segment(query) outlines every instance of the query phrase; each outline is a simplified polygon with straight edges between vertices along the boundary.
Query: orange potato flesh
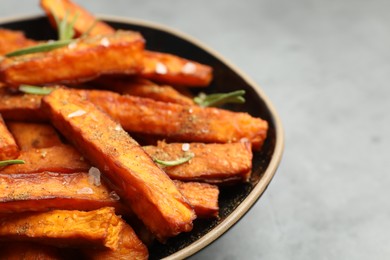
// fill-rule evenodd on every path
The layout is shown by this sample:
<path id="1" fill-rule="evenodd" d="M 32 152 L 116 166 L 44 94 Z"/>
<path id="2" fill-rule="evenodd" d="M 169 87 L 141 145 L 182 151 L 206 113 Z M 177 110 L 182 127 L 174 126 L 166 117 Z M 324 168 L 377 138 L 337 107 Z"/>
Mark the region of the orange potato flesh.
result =
<path id="1" fill-rule="evenodd" d="M 103 110 L 120 123 L 125 130 L 131 132 L 157 136 L 163 136 L 168 140 L 190 142 L 217 143 L 224 143 L 237 142 L 244 139 L 250 141 L 254 150 L 260 149 L 267 135 L 268 123 L 260 118 L 255 118 L 246 113 L 228 111 L 223 109 L 213 108 L 204 108 L 197 106 L 192 106 L 160 102 L 151 99 L 118 94 L 110 91 L 92 90 L 76 90 L 81 94 L 89 99 L 90 101 Z M 12 105 L 8 105 L 0 106 L 0 113 L 4 113 L 8 119 L 20 118 L 23 111 L 16 115 L 14 110 L 41 111 L 39 108 L 39 102 L 35 100 L 35 103 L 25 107 L 22 105 L 16 108 Z M 15 103 L 23 104 L 18 99 L 28 99 L 29 94 L 20 96 L 10 97 L 17 100 Z M 33 114 L 30 119 L 34 118 Z M 41 119 L 37 116 L 37 120 Z"/>
<path id="2" fill-rule="evenodd" d="M 198 218 L 207 218 L 218 217 L 219 211 L 218 202 L 219 190 L 217 186 L 205 183 L 195 182 L 188 182 L 174 181 L 176 185 L 179 189 L 182 194 L 188 199 L 189 203 L 193 206 Z"/>
<path id="3" fill-rule="evenodd" d="M 104 172 L 113 185 L 114 189 L 127 204 L 156 236 L 161 241 L 167 238 L 192 229 L 192 221 L 195 217 L 193 210 L 166 174 L 154 164 L 152 160 L 134 140 L 115 122 L 91 103 L 79 92 L 62 89 L 57 89 L 43 99 L 42 106 L 48 114 L 55 127 L 66 137 L 95 165 Z M 75 116 L 75 112 L 80 115 Z"/>
<path id="4" fill-rule="evenodd" d="M 24 33 L 20 31 L 11 30 L 2 28 L 0 28 L 0 56 L 2 56 L 8 53 L 16 50 L 22 48 L 28 47 L 36 44 L 36 42 L 25 37 Z"/>
<path id="5" fill-rule="evenodd" d="M 62 254 L 59 249 L 54 247 L 40 244 L 29 243 L 25 242 L 8 242 L 0 245 L 0 259 L 13 260 L 59 260 L 63 259 Z"/>
<path id="6" fill-rule="evenodd" d="M 174 88 L 168 85 L 159 85 L 149 80 L 141 78 L 135 78 L 131 78 L 123 79 L 105 78 L 101 78 L 97 79 L 94 83 L 101 88 L 124 94 L 148 98 L 158 101 L 176 103 L 186 105 L 191 105 L 195 104 L 192 99 L 184 95 L 178 91 Z"/>
<path id="7" fill-rule="evenodd" d="M 119 121 L 124 129 L 131 132 L 163 136 L 169 140 L 211 143 L 223 143 L 236 142 L 245 139 L 252 143 L 253 149 L 259 149 L 266 138 L 268 127 L 268 123 L 260 118 L 255 118 L 246 113 L 233 112 L 221 109 L 208 107 L 204 108 L 197 106 L 189 106 L 177 104 L 160 102 L 150 99 L 118 94 L 106 91 L 91 90 L 87 91 L 81 91 L 90 101 L 110 115 L 110 116 Z"/>
<path id="8" fill-rule="evenodd" d="M 0 174 L 34 173 L 48 171 L 60 173 L 69 173 L 83 171 L 88 171 L 90 167 L 89 163 L 85 161 L 84 157 L 75 149 L 71 146 L 67 145 L 62 145 L 46 148 L 36 149 L 32 149 L 25 151 L 21 151 L 20 156 L 17 158 L 26 162 L 23 164 L 18 164 L 10 165 L 1 169 L 0 170 Z"/>
<path id="9" fill-rule="evenodd" d="M 18 157 L 20 152 L 15 140 L 11 133 L 9 131 L 0 113 L 0 160 L 5 160 L 14 159 Z"/>
<path id="10" fill-rule="evenodd" d="M 94 178 L 86 172 L 66 173 L 43 172 L 41 173 L 19 174 L 0 174 L 0 189 L 2 192 L 0 195 L 0 213 L 18 213 L 28 211 L 47 211 L 51 209 L 81 210 L 85 211 L 90 210 L 95 210 L 106 206 L 115 207 L 118 213 L 123 213 L 122 206 L 119 201 L 119 197 L 112 192 L 103 182 L 96 186 Z"/>
<path id="11" fill-rule="evenodd" d="M 13 57 L 5 58 L 0 64 L 0 80 L 12 86 L 17 86 L 21 84 L 26 84 L 35 85 L 52 83 L 81 82 L 97 77 L 102 74 L 119 73 L 133 73 L 140 70 L 139 64 L 144 46 L 144 40 L 140 34 L 135 32 L 118 31 L 114 34 L 94 36 L 79 39 L 65 47 L 60 48 L 47 52 L 36 53 Z"/>
<path id="12" fill-rule="evenodd" d="M 14 94 L 9 91 L 5 88 L 0 88 L 0 112 L 5 120 L 11 120 L 31 122 L 42 122 L 47 120 L 47 116 L 40 109 L 40 105 L 43 95 L 23 94 Z"/>
<path id="13" fill-rule="evenodd" d="M 148 249 L 139 239 L 132 228 L 128 225 L 125 225 L 119 235 L 119 244 L 117 250 L 98 250 L 84 249 L 83 252 L 89 259 L 100 260 L 121 260 L 134 259 L 139 260 L 144 259 L 148 259 Z"/>
<path id="14" fill-rule="evenodd" d="M 182 86 L 193 86 L 204 87 L 209 85 L 212 79 L 212 67 L 193 61 L 182 58 L 171 54 L 148 51 L 144 51 L 142 60 L 143 62 L 143 69 L 141 73 L 141 76 L 161 83 Z"/>
<path id="15" fill-rule="evenodd" d="M 0 217 L 0 239 L 8 241 L 23 241 L 36 242 L 63 247 L 72 246 L 93 246 L 99 248 L 109 248 L 114 250 L 118 247 L 119 241 L 119 234 L 123 227 L 124 223 L 121 218 L 115 215 L 114 208 L 106 207 L 97 210 L 85 212 L 86 211 L 66 210 L 54 210 L 46 212 L 40 212 L 13 214 L 4 215 Z"/>
<path id="16" fill-rule="evenodd" d="M 188 144 L 178 143 L 172 143 L 168 144 L 164 142 L 159 142 L 157 146 L 145 146 L 144 149 L 151 157 L 165 161 L 171 161 L 184 157 L 189 153 L 193 153 L 194 157 L 188 162 L 175 166 L 163 167 L 164 171 L 173 179 L 188 181 L 200 181 L 212 183 L 227 183 L 248 181 L 251 172 L 252 164 L 252 151 L 249 143 L 206 144 L 200 143 L 192 143 Z M 188 146 L 188 151 L 183 151 L 183 147 Z"/>
<path id="17" fill-rule="evenodd" d="M 23 150 L 46 148 L 54 146 L 61 145 L 62 142 L 59 136 L 55 130 L 51 125 L 47 124 L 28 123 L 22 122 L 8 122 L 7 125 L 15 139 L 20 149 Z"/>
<path id="18" fill-rule="evenodd" d="M 77 19 L 74 24 L 73 27 L 76 33 L 76 35 L 80 35 L 89 30 L 93 26 L 92 30 L 90 30 L 89 35 L 111 34 L 116 31 L 111 27 L 105 23 L 100 21 L 96 21 L 96 18 L 90 13 L 86 10 L 80 6 L 70 1 L 66 0 L 41 0 L 40 3 L 41 7 L 43 8 L 47 15 L 50 20 L 51 24 L 55 27 L 56 25 L 53 14 L 57 16 L 59 20 L 63 20 L 67 12 L 67 19 L 68 23 L 71 23 L 74 17 L 77 16 Z"/>

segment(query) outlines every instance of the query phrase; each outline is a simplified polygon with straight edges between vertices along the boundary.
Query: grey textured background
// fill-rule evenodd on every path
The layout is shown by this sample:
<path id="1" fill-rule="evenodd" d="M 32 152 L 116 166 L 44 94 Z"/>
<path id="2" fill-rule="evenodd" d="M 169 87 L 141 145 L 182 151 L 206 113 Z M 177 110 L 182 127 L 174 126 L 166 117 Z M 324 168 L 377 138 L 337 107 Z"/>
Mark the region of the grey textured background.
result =
<path id="1" fill-rule="evenodd" d="M 359 0 L 315 0 L 185 1 L 124 1 L 83 1 L 77 1 L 95 13 L 143 19 L 164 24 L 196 38 L 221 54 L 261 85 L 266 94 L 271 98 L 282 119 L 285 128 L 286 146 L 281 166 L 265 194 L 245 217 L 225 235 L 206 249 L 191 258 L 195 259 L 390 259 L 390 209 L 388 201 L 390 193 L 389 156 L 390 62 L 390 2 L 378 0 L 367 1 Z M 6 1 L 0 0 L 0 18 L 41 12 L 35 0 Z"/>

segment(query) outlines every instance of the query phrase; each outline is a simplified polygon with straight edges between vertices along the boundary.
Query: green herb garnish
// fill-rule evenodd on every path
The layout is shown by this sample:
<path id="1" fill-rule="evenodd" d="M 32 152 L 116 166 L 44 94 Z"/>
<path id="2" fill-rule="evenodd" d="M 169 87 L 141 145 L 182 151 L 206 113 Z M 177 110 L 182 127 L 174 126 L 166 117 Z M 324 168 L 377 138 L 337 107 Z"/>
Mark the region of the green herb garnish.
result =
<path id="1" fill-rule="evenodd" d="M 240 104 L 245 103 L 245 98 L 242 96 L 245 94 L 245 90 L 238 90 L 233 92 L 225 93 L 218 93 L 207 95 L 205 93 L 201 93 L 196 97 L 194 98 L 194 102 L 203 107 L 218 106 L 220 106 L 227 103 L 238 103 Z"/>
<path id="2" fill-rule="evenodd" d="M 75 33 L 73 26 L 78 18 L 78 14 L 75 15 L 70 23 L 67 22 L 68 12 L 66 12 L 64 19 L 60 20 L 55 14 L 55 12 L 52 12 L 58 29 L 58 41 L 51 41 L 44 43 L 21 49 L 5 54 L 6 57 L 10 57 L 19 56 L 27 54 L 37 53 L 42 52 L 47 52 L 59 48 L 66 46 L 75 40 L 73 38 Z"/>
<path id="3" fill-rule="evenodd" d="M 193 158 L 194 156 L 194 154 L 193 153 L 189 153 L 187 156 L 183 157 L 180 158 L 175 160 L 169 161 L 160 160 L 156 158 L 153 158 L 153 161 L 164 166 L 176 166 L 187 162 Z"/>
<path id="4" fill-rule="evenodd" d="M 63 47 L 67 45 L 73 41 L 74 40 L 64 40 L 62 41 L 50 41 L 46 43 L 35 45 L 30 47 L 24 48 L 5 54 L 6 57 L 10 57 L 19 56 L 27 54 L 29 54 L 41 52 L 46 52 L 59 48 Z"/>
<path id="5" fill-rule="evenodd" d="M 2 160 L 4 161 L 0 161 L 0 167 L 2 167 L 14 164 L 23 164 L 26 162 L 23 160 Z"/>
<path id="6" fill-rule="evenodd" d="M 65 40 L 69 40 L 73 38 L 75 34 L 74 28 L 73 28 L 75 23 L 78 18 L 79 14 L 78 13 L 74 16 L 72 21 L 69 24 L 67 20 L 68 20 L 69 11 L 66 11 L 64 18 L 61 20 L 57 17 L 54 11 L 52 11 L 56 24 L 58 32 L 58 38 L 60 41 Z"/>
<path id="7" fill-rule="evenodd" d="M 53 88 L 43 87 L 28 85 L 20 85 L 19 87 L 19 91 L 29 94 L 43 95 L 47 95 L 51 93 L 54 89 Z"/>

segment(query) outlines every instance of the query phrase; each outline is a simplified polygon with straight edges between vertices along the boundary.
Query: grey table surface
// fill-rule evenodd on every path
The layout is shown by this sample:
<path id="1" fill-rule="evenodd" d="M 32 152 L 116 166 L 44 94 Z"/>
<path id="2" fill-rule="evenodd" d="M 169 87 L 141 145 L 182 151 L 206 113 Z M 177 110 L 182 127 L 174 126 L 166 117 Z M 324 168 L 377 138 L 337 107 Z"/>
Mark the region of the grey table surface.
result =
<path id="1" fill-rule="evenodd" d="M 280 115 L 285 129 L 286 144 L 283 160 L 276 175 L 263 196 L 242 220 L 217 241 L 190 259 L 390 259 L 390 208 L 388 203 L 390 182 L 389 137 L 390 83 L 390 1 L 378 0 L 367 1 L 355 0 L 324 1 L 320 0 L 259 0 L 237 1 L 230 0 L 204 1 L 144 1 L 126 0 L 106 1 L 102 0 L 86 1 L 77 0 L 93 13 L 135 18 L 160 23 L 193 36 L 222 55 L 237 66 L 259 84 L 272 101 Z M 0 17 L 42 13 L 36 0 L 0 1 Z"/>

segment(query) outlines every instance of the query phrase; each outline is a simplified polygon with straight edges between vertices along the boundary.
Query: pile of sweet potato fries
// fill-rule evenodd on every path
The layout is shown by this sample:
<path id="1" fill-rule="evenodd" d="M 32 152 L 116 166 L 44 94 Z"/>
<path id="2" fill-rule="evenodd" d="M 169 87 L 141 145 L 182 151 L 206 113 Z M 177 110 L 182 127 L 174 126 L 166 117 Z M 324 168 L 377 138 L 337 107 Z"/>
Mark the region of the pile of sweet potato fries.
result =
<path id="1" fill-rule="evenodd" d="M 27 256 L 60 259 L 66 250 L 75 250 L 85 257 L 93 259 L 148 259 L 148 243 L 155 239 L 162 242 L 182 232 L 190 232 L 195 218 L 218 218 L 218 185 L 229 185 L 250 180 L 252 164 L 252 149 L 259 151 L 267 135 L 268 125 L 266 121 L 249 115 L 213 107 L 204 107 L 197 104 L 185 89 L 191 87 L 207 87 L 212 80 L 212 70 L 210 66 L 170 54 L 145 50 L 145 40 L 139 32 L 118 30 L 99 20 L 83 8 L 68 0 L 41 0 L 40 3 L 51 23 L 59 32 L 69 25 L 73 31 L 68 39 L 60 39 L 55 42 L 41 42 L 26 38 L 22 32 L 0 28 L 0 246 L 0 259 Z"/>

